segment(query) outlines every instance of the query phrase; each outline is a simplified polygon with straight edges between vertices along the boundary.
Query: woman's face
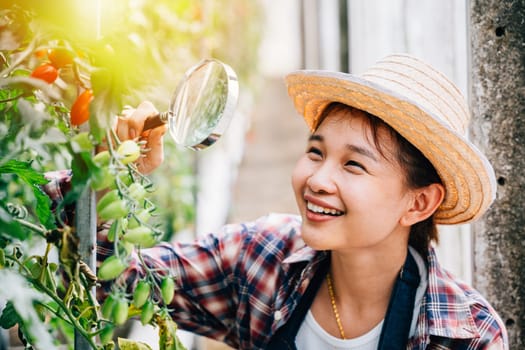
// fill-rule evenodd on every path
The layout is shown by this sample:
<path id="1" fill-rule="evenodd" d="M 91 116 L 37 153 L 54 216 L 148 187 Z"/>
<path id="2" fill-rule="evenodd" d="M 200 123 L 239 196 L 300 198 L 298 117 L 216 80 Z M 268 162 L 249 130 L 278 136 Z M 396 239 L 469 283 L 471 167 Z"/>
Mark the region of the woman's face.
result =
<path id="1" fill-rule="evenodd" d="M 400 219 L 412 204 L 412 194 L 405 184 L 405 176 L 395 158 L 396 145 L 387 131 L 380 128 L 377 134 L 384 156 L 376 149 L 366 118 L 362 112 L 340 110 L 329 113 L 309 139 L 306 152 L 299 160 L 293 172 L 292 182 L 299 209 L 303 220 L 302 229 L 303 240 L 311 247 L 320 250 L 338 250 L 373 247 L 380 244 L 407 239 L 410 228 L 401 224 Z"/>

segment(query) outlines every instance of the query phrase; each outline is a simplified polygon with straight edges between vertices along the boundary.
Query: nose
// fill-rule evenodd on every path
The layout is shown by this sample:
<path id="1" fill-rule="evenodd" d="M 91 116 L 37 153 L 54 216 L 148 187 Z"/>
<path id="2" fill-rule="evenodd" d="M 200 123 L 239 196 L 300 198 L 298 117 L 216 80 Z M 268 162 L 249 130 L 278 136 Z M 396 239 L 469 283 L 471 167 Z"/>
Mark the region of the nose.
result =
<path id="1" fill-rule="evenodd" d="M 334 177 L 335 169 L 327 162 L 325 162 L 313 170 L 311 174 L 307 180 L 307 186 L 315 193 L 334 193 L 337 189 Z"/>

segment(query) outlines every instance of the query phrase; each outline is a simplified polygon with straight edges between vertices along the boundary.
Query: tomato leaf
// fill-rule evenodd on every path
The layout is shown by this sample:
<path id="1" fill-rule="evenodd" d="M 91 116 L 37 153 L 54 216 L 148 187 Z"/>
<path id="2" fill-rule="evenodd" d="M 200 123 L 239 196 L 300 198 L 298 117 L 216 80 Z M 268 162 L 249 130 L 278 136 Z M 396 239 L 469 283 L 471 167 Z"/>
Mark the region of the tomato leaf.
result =
<path id="1" fill-rule="evenodd" d="M 118 341 L 118 345 L 121 350 L 152 350 L 152 349 L 149 345 L 145 343 L 127 339 L 121 338 L 119 336 Z"/>
<path id="2" fill-rule="evenodd" d="M 89 120 L 91 133 L 97 141 L 101 141 L 105 135 L 105 131 L 110 127 L 111 117 L 120 113 L 122 106 L 122 98 L 125 88 L 122 82 L 115 78 L 114 74 L 108 69 L 100 68 L 93 71 L 91 75 L 91 82 L 94 96 L 94 100 L 90 105 L 90 115 L 92 116 Z"/>
<path id="3" fill-rule="evenodd" d="M 9 237 L 13 237 L 20 240 L 24 239 L 26 235 L 21 226 L 17 221 L 15 221 L 12 215 L 10 215 L 5 206 L 5 203 L 0 203 L 0 234 L 3 234 Z"/>
<path id="4" fill-rule="evenodd" d="M 22 321 L 15 308 L 12 302 L 10 301 L 9 300 L 6 304 L 5 308 L 4 308 L 0 317 L 0 326 L 5 329 L 8 329 L 14 327 L 14 326 Z"/>
<path id="5" fill-rule="evenodd" d="M 44 175 L 31 168 L 31 162 L 23 162 L 12 159 L 0 167 L 0 173 L 10 173 L 15 174 L 21 178 L 26 183 L 31 186 L 32 190 L 37 202 L 36 208 L 35 208 L 38 219 L 47 228 L 52 228 L 55 226 L 50 208 L 51 201 L 47 195 L 42 190 L 39 185 L 43 185 L 49 182 L 44 176 Z"/>

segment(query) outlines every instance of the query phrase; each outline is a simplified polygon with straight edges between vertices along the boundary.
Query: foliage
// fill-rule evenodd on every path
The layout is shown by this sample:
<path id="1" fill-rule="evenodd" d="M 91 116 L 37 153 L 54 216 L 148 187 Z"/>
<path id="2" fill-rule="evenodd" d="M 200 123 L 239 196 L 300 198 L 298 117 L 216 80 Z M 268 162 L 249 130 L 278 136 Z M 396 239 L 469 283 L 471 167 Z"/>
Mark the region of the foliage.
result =
<path id="1" fill-rule="evenodd" d="M 125 105 L 135 105 L 143 99 L 151 100 L 160 110 L 166 108 L 172 91 L 186 69 L 204 57 L 216 57 L 229 63 L 240 75 L 240 80 L 249 83 L 258 40 L 258 4 L 242 0 L 208 1 L 127 1 L 99 2 L 22 0 L 4 1 L 0 14 L 0 278 L 4 287 L 0 289 L 0 298 L 8 301 L 0 316 L 0 326 L 7 328 L 18 325 L 21 339 L 28 348 L 51 349 L 58 346 L 58 339 L 72 335 L 74 330 L 88 342 L 93 349 L 112 349 L 114 329 L 133 316 L 158 327 L 161 349 L 181 349 L 167 305 L 173 296 L 173 285 L 165 278 L 167 271 L 147 270 L 142 291 L 130 295 L 124 286 L 115 283 L 110 294 L 100 306 L 91 291 L 98 278 L 80 258 L 79 243 L 71 208 L 86 191 L 98 190 L 106 193 L 97 203 L 97 215 L 112 221 L 108 236 L 116 252 L 100 266 L 98 280 L 112 280 L 121 273 L 132 253 L 140 255 L 140 250 L 191 226 L 194 216 L 193 155 L 168 141 L 166 145 L 170 160 L 156 173 L 173 175 L 145 177 L 137 169 L 133 161 L 145 151 L 141 143 L 121 142 L 110 129 L 114 119 Z M 42 190 L 52 175 L 72 175 L 67 194 L 59 201 L 52 201 Z M 118 339 L 121 349 L 146 349 L 149 345 Z M 107 9 L 87 8 L 99 4 Z M 66 168 L 71 172 L 54 172 Z M 159 207 L 171 209 L 164 213 Z M 239 31 L 244 37 L 239 43 Z"/>

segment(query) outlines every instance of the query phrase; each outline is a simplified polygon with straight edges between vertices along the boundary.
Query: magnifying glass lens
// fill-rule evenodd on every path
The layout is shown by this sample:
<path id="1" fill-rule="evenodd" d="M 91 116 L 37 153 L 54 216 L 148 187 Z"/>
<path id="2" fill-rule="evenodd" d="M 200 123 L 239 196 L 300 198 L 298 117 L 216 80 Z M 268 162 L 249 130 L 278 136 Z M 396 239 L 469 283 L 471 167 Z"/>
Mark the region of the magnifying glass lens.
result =
<path id="1" fill-rule="evenodd" d="M 218 123 L 221 119 L 227 105 L 229 77 L 222 64 L 214 61 L 208 61 L 208 63 L 197 66 L 191 74 L 191 78 L 184 81 L 175 93 L 169 108 L 169 131 L 176 143 L 184 146 L 191 147 L 201 144 L 208 138 L 214 140 L 221 136 L 221 130 L 217 130 Z"/>
<path id="2" fill-rule="evenodd" d="M 217 60 L 207 58 L 187 71 L 183 80 L 178 86 L 170 102 L 168 111 L 161 113 L 146 120 L 144 130 L 156 127 L 168 122 L 170 134 L 177 144 L 198 150 L 208 147 L 218 140 L 227 127 L 233 116 L 238 97 L 238 83 L 236 74 L 231 67 Z"/>

